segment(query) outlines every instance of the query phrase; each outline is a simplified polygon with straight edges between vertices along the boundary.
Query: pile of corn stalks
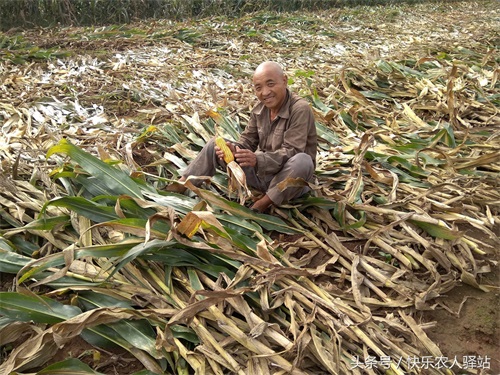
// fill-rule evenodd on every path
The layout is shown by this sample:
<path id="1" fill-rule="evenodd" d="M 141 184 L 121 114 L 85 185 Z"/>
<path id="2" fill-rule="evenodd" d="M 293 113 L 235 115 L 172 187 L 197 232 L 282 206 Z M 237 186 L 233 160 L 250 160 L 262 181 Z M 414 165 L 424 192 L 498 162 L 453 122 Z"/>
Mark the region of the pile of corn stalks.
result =
<path id="1" fill-rule="evenodd" d="M 436 298 L 463 282 L 488 291 L 491 286 L 481 284 L 480 274 L 488 272 L 497 259 L 500 191 L 497 181 L 500 170 L 498 56 L 489 44 L 478 44 L 473 37 L 468 45 L 412 59 L 381 58 L 361 64 L 331 64 L 321 64 L 321 73 L 315 73 L 305 57 L 286 67 L 291 86 L 310 101 L 316 116 L 320 144 L 317 171 L 311 194 L 273 210 L 272 215 L 257 214 L 235 200 L 229 191 L 226 174 L 221 172 L 200 189 L 189 183 L 190 193 L 184 196 L 162 190 L 194 156 L 207 140 L 219 133 L 235 139 L 247 120 L 251 91 L 227 71 L 208 67 L 210 59 L 225 61 L 216 48 L 198 52 L 202 71 L 185 72 L 185 86 L 151 80 L 157 66 L 166 74 L 168 62 L 159 58 L 166 48 L 181 50 L 190 46 L 170 39 L 139 54 L 117 55 L 111 63 L 85 57 L 20 68 L 3 64 L 3 90 L 12 99 L 0 101 L 0 115 L 3 121 L 0 137 L 0 271 L 16 275 L 12 292 L 0 292 L 0 345 L 15 343 L 0 366 L 0 372 L 25 374 L 42 367 L 58 351 L 78 335 L 97 347 L 120 346 L 140 361 L 149 373 L 244 374 L 360 374 L 453 373 L 453 367 L 424 331 L 430 327 L 416 320 L 414 312 L 436 308 Z M 103 83 L 119 82 L 103 105 L 89 105 L 62 94 L 78 88 L 81 77 L 88 79 L 87 93 Z M 45 373 L 99 373 L 76 359 L 48 366 Z M 136 117 L 113 115 L 105 106 L 110 103 L 122 111 L 125 105 L 137 110 Z M 414 358 L 441 360 L 445 365 L 433 368 L 415 366 Z M 125 75 L 136 68 L 140 77 L 125 84 Z M 251 75 L 251 64 L 240 63 L 240 71 Z M 54 94 L 35 100 L 33 95 L 46 92 Z M 268 36 L 265 22 L 258 31 Z M 216 87 L 226 90 L 221 100 Z M 24 91 L 32 99 L 21 102 Z M 458 13 L 471 9 L 464 4 Z"/>

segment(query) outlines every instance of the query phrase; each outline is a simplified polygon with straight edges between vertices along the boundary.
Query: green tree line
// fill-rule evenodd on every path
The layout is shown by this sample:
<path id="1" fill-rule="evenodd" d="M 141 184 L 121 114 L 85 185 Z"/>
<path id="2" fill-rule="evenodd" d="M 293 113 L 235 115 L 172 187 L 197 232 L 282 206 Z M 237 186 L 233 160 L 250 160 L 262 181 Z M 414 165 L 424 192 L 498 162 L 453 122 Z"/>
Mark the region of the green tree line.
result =
<path id="1" fill-rule="evenodd" d="M 265 10 L 276 11 L 318 10 L 344 6 L 390 4 L 405 2 L 420 2 L 424 0 L 1 0 L 0 5 L 0 29 L 5 31 L 14 28 L 46 27 L 60 25 L 98 25 L 124 23 L 146 19 L 179 19 L 202 17 L 218 15 L 233 16 L 239 16 L 245 13 Z"/>

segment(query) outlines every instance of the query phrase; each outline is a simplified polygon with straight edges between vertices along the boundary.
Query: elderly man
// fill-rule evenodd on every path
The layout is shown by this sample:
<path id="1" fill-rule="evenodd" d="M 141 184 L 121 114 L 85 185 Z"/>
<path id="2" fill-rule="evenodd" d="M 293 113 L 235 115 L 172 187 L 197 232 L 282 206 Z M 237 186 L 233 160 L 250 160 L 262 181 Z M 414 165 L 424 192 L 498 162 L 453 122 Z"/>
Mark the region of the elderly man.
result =
<path id="1" fill-rule="evenodd" d="M 251 209 L 264 213 L 272 204 L 277 205 L 302 195 L 308 191 L 307 187 L 291 187 L 281 191 L 276 185 L 288 178 L 302 178 L 307 181 L 312 180 L 316 162 L 317 140 L 315 124 L 312 111 L 307 101 L 290 91 L 287 86 L 287 77 L 278 63 L 268 61 L 259 65 L 253 74 L 253 86 L 260 103 L 252 110 L 250 120 L 237 143 L 226 142 L 237 162 L 245 172 L 248 185 L 264 193 L 263 197 L 252 204 Z M 183 182 L 190 176 L 214 176 L 217 166 L 224 166 L 223 153 L 211 139 L 183 173 L 179 182 Z M 168 186 L 166 190 L 181 192 L 185 190 L 183 185 L 175 183 Z"/>

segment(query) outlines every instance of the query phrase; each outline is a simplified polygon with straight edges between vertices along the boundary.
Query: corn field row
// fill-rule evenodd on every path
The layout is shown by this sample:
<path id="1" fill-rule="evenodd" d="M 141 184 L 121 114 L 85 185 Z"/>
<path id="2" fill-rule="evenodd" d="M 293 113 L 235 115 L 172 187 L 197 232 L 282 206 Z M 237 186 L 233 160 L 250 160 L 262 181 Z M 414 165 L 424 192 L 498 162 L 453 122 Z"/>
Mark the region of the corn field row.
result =
<path id="1" fill-rule="evenodd" d="M 466 373 L 428 336 L 435 324 L 420 320 L 420 312 L 445 306 L 445 295 L 463 282 L 485 292 L 497 289 L 483 278 L 498 262 L 500 211 L 499 59 L 493 43 L 497 18 L 494 8 L 479 12 L 476 6 L 461 2 L 459 10 L 441 5 L 426 13 L 423 8 L 363 9 L 364 13 L 306 13 L 293 16 L 254 14 L 234 20 L 213 18 L 173 25 L 166 22 L 128 27 L 71 28 L 24 34 L 31 45 L 58 43 L 74 48 L 73 55 L 48 55 L 41 61 L 21 49 L 17 58 L 0 59 L 0 176 L 0 272 L 13 276 L 9 291 L 0 291 L 0 374 L 58 373 L 100 375 L 98 355 L 116 346 L 144 368 L 135 375 L 168 374 L 443 374 Z M 255 214 L 228 189 L 228 175 L 223 170 L 199 188 L 187 181 L 188 193 L 184 196 L 163 189 L 215 134 L 235 139 L 246 124 L 255 95 L 249 82 L 254 67 L 271 55 L 285 67 L 291 89 L 306 98 L 314 111 L 319 145 L 313 193 L 274 209 L 271 214 Z M 55 354 L 68 349 L 77 337 L 92 347 L 97 359 L 90 360 L 82 353 L 54 363 Z M 436 366 L 415 365 L 415 358 L 432 358 Z"/>
<path id="2" fill-rule="evenodd" d="M 238 17 L 244 14 L 263 10 L 283 12 L 288 12 L 300 10 L 319 10 L 337 7 L 361 5 L 381 5 L 423 2 L 421 0 L 275 0 L 142 0 L 3 0 L 0 4 L 0 30 L 8 30 L 12 28 L 30 28 L 39 26 L 44 27 L 62 25 L 94 25 L 121 24 L 139 20 L 152 19 L 168 19 L 179 20 L 189 18 L 216 16 Z"/>

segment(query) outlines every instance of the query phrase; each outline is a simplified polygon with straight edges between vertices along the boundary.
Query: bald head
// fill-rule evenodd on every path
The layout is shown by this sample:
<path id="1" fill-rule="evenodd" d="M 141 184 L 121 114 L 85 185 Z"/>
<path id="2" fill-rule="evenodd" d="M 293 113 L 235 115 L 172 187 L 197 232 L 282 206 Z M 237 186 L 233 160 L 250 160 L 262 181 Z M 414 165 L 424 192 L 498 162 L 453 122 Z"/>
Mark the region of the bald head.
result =
<path id="1" fill-rule="evenodd" d="M 261 74 L 265 72 L 269 74 L 270 73 L 274 75 L 281 76 L 285 75 L 284 74 L 282 67 L 277 63 L 272 61 L 268 61 L 261 63 L 256 69 L 254 75 L 259 74 Z"/>
<path id="2" fill-rule="evenodd" d="M 271 61 L 267 61 L 260 64 L 256 69 L 253 76 L 253 82 L 255 93 L 258 98 L 266 107 L 270 109 L 272 115 L 277 114 L 277 113 L 285 101 L 287 96 L 287 78 L 279 64 Z"/>

